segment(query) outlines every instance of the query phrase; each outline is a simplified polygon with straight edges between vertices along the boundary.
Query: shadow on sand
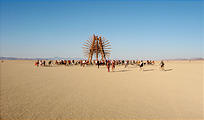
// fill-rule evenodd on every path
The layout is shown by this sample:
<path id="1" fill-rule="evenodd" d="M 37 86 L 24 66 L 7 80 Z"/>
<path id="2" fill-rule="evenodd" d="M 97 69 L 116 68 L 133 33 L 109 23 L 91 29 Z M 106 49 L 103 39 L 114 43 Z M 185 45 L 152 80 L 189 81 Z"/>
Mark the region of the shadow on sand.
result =
<path id="1" fill-rule="evenodd" d="M 60 67 L 64 66 L 67 67 L 64 65 L 52 65 L 48 66 L 50 65 L 47 65 L 43 66 L 37 66 L 40 67 Z"/>
<path id="2" fill-rule="evenodd" d="M 145 69 L 142 71 L 154 71 L 154 69 Z"/>
<path id="3" fill-rule="evenodd" d="M 137 66 L 131 66 L 129 67 L 128 65 L 128 68 L 137 68 Z"/>
<path id="4" fill-rule="evenodd" d="M 122 72 L 133 71 L 131 70 L 120 70 L 116 71 L 113 72 Z"/>
<path id="5" fill-rule="evenodd" d="M 163 71 L 172 71 L 174 69 L 166 69 Z"/>

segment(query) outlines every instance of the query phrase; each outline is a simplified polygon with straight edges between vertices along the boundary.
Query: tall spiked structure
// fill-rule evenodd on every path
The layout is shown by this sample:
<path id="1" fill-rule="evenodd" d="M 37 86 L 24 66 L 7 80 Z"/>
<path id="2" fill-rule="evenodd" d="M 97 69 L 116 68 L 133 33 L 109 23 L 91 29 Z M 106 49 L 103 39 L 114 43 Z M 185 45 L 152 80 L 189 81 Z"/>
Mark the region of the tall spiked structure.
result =
<path id="1" fill-rule="evenodd" d="M 102 58 L 100 59 L 105 61 L 106 59 L 110 54 L 110 48 L 111 50 L 110 45 L 111 47 L 109 40 L 106 40 L 103 36 L 103 39 L 100 35 L 100 37 L 93 35 L 94 36 L 89 38 L 91 39 L 85 41 L 85 43 L 83 45 L 84 52 L 85 54 L 88 58 L 89 63 L 91 61 L 92 61 L 94 55 L 95 55 L 97 62 L 99 59 L 100 56 Z"/>

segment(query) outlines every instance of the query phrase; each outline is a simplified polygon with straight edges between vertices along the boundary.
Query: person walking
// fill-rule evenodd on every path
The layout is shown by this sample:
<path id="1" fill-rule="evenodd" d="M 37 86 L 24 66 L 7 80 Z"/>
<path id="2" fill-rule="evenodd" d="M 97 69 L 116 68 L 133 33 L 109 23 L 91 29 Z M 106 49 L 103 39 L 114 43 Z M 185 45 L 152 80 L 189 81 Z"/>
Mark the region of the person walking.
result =
<path id="1" fill-rule="evenodd" d="M 164 70 L 164 65 L 165 65 L 163 61 L 161 61 L 160 64 L 160 68 L 163 72 Z"/>
<path id="2" fill-rule="evenodd" d="M 140 70 L 143 70 L 144 62 L 142 60 L 140 63 Z"/>

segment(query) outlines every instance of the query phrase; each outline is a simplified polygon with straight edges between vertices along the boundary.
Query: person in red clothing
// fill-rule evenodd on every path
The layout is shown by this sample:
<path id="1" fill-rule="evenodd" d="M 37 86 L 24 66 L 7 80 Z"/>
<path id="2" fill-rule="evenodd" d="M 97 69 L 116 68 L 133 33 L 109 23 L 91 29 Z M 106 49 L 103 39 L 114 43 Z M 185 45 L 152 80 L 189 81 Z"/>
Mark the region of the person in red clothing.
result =
<path id="1" fill-rule="evenodd" d="M 110 61 L 108 59 L 107 64 L 108 72 L 110 72 Z"/>
<path id="2" fill-rule="evenodd" d="M 58 64 L 58 61 L 56 59 L 55 64 Z"/>
<path id="3" fill-rule="evenodd" d="M 112 63 L 112 73 L 114 71 L 115 67 L 115 60 L 113 60 Z"/>
<path id="4" fill-rule="evenodd" d="M 65 59 L 64 61 L 64 65 L 66 66 L 67 65 L 67 61 Z"/>
<path id="5" fill-rule="evenodd" d="M 71 60 L 68 60 L 68 64 L 70 65 L 71 64 Z"/>
<path id="6" fill-rule="evenodd" d="M 35 63 L 35 67 L 36 65 L 38 68 L 39 64 L 39 60 L 38 59 Z"/>

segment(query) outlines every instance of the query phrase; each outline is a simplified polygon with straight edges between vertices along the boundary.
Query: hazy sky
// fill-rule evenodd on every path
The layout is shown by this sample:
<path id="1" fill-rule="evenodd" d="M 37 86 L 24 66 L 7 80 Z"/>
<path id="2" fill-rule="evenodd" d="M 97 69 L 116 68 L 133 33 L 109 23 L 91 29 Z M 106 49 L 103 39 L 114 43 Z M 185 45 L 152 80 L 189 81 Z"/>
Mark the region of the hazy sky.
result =
<path id="1" fill-rule="evenodd" d="M 1 56 L 28 57 L 53 57 L 57 56 L 62 57 L 83 57 L 82 42 L 86 40 L 94 33 L 102 35 L 106 38 L 111 41 L 112 48 L 111 57 L 114 58 L 122 58 L 153 59 L 181 58 L 204 57 L 204 44 L 203 40 L 204 36 L 204 2 L 201 0 L 189 0 L 155 1 L 151 0 L 147 1 L 142 1 L 124 0 L 100 0 L 102 1 L 85 0 L 86 2 L 77 1 L 53 0 L 6 0 L 0 0 L 0 26 Z"/>

